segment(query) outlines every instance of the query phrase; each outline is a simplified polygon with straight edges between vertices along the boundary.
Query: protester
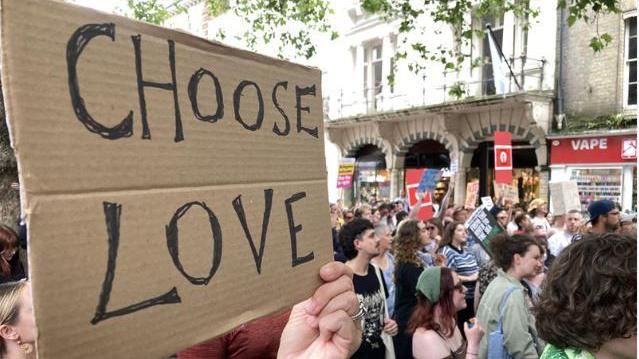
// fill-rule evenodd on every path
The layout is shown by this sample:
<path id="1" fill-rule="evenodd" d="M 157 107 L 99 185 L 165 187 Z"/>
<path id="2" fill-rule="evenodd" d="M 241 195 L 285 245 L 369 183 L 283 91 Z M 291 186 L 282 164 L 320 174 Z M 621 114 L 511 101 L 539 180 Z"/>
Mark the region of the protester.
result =
<path id="1" fill-rule="evenodd" d="M 620 212 L 613 201 L 607 200 L 598 200 L 590 203 L 588 210 L 590 217 L 590 221 L 593 227 L 589 230 L 593 233 L 610 233 L 615 231 L 619 228 L 620 216 Z"/>
<path id="2" fill-rule="evenodd" d="M 530 234 L 532 235 L 534 231 L 534 227 L 533 226 L 530 218 L 526 213 L 522 212 L 515 217 L 514 221 L 517 226 L 517 230 L 512 234 Z"/>
<path id="3" fill-rule="evenodd" d="M 510 221 L 507 226 L 507 231 L 509 235 L 515 234 L 516 230 L 517 232 L 519 228 L 518 226 L 515 222 L 515 217 L 516 219 L 519 215 L 524 213 L 523 209 L 519 207 L 515 207 L 512 212 L 510 219 Z"/>
<path id="4" fill-rule="evenodd" d="M 343 212 L 343 215 L 344 223 L 347 223 L 353 220 L 354 218 L 354 214 L 352 210 L 348 209 Z"/>
<path id="5" fill-rule="evenodd" d="M 399 331 L 397 335 L 393 338 L 395 349 L 396 358 L 410 358 L 412 354 L 412 335 L 407 332 L 408 322 L 414 307 L 416 303 L 415 290 L 418 279 L 423 270 L 425 265 L 419 257 L 417 253 L 424 245 L 421 234 L 423 224 L 417 220 L 412 219 L 404 221 L 400 224 L 393 242 L 395 261 L 395 271 L 394 275 L 396 296 L 394 315 L 398 325 Z"/>
<path id="6" fill-rule="evenodd" d="M 497 224 L 505 231 L 507 231 L 509 217 L 507 211 L 503 209 L 500 209 L 495 215 L 496 221 L 497 219 Z"/>
<path id="7" fill-rule="evenodd" d="M 0 336 L 2 340 L 0 343 L 0 357 L 8 359 L 19 359 L 36 358 L 35 347 L 35 323 L 32 304 L 32 294 L 30 282 L 25 281 L 19 281 L 0 284 Z"/>
<path id="8" fill-rule="evenodd" d="M 359 218 L 366 219 L 370 221 L 374 220 L 373 219 L 372 210 L 371 206 L 367 204 L 364 204 L 354 210 L 354 218 Z"/>
<path id="9" fill-rule="evenodd" d="M 541 250 L 536 240 L 528 235 L 516 235 L 510 236 L 503 234 L 497 236 L 491 240 L 490 247 L 495 264 L 499 267 L 496 278 L 489 284 L 479 304 L 477 316 L 479 320 L 485 327 L 487 334 L 495 331 L 499 322 L 501 322 L 504 339 L 503 345 L 506 352 L 514 358 L 537 358 L 541 353 L 543 346 L 537 335 L 534 320 L 529 310 L 530 303 L 527 299 L 525 287 L 521 283 L 522 279 L 537 275 L 543 267 Z M 488 358 L 488 345 L 487 340 L 485 336 L 480 343 L 479 358 Z"/>
<path id="10" fill-rule="evenodd" d="M 177 359 L 244 358 L 304 358 L 313 357 L 348 358 L 360 347 L 361 333 L 354 320 L 358 318 L 359 303 L 352 289 L 352 271 L 342 263 L 333 262 L 323 266 L 318 273 L 324 282 L 314 293 L 312 297 L 292 307 L 288 319 L 281 313 L 259 319 L 243 325 L 224 335 L 207 342 L 192 347 L 177 354 Z M 281 324 L 282 316 L 285 326 Z"/>
<path id="11" fill-rule="evenodd" d="M 388 226 L 382 223 L 381 223 L 375 227 L 375 234 L 379 242 L 379 254 L 370 261 L 382 271 L 388 295 L 386 299 L 387 308 L 391 318 L 393 317 L 395 297 L 395 287 L 393 279 L 393 274 L 395 266 L 395 260 L 393 256 L 390 252 L 390 248 L 392 244 L 392 238 L 390 230 Z"/>
<path id="12" fill-rule="evenodd" d="M 468 210 L 463 207 L 459 207 L 454 210 L 454 211 L 452 215 L 453 220 L 456 221 L 464 223 L 466 222 L 469 216 Z"/>
<path id="13" fill-rule="evenodd" d="M 413 334 L 413 357 L 420 359 L 459 358 L 473 358 L 477 356 L 480 340 L 483 334 L 482 328 L 478 322 L 474 321 L 472 329 L 470 329 L 468 323 L 464 323 L 464 331 L 469 342 L 465 342 L 456 323 L 456 313 L 466 307 L 465 294 L 466 289 L 459 279 L 458 275 L 448 268 L 432 267 L 424 270 L 420 276 L 416 285 L 417 297 L 417 304 L 414 309 L 407 329 Z"/>
<path id="14" fill-rule="evenodd" d="M 552 228 L 549 222 L 546 217 L 548 213 L 546 202 L 545 200 L 538 198 L 530 202 L 528 206 L 528 211 L 531 216 L 531 221 L 534 229 L 541 229 L 546 237 L 547 236 L 552 235 Z"/>
<path id="15" fill-rule="evenodd" d="M 636 213 L 631 214 L 627 213 L 621 216 L 620 221 L 620 226 L 619 233 L 625 235 L 630 236 L 635 238 L 637 237 L 636 220 Z"/>
<path id="16" fill-rule="evenodd" d="M 637 243 L 634 239 L 616 234 L 600 234 L 588 236 L 565 249 L 548 272 L 539 303 L 535 310 L 536 326 L 540 337 L 548 342 L 541 359 L 568 358 L 615 358 L 624 359 L 637 358 L 637 289 L 636 285 L 637 271 Z"/>
<path id="17" fill-rule="evenodd" d="M 424 222 L 425 224 L 425 228 L 431 240 L 431 246 L 438 246 L 442 238 L 443 232 L 443 228 L 441 223 L 438 219 L 430 218 Z"/>
<path id="18" fill-rule="evenodd" d="M 458 319 L 457 323 L 460 330 L 461 331 L 465 322 L 474 317 L 474 299 L 475 287 L 478 276 L 478 265 L 474 255 L 466 249 L 467 233 L 465 226 L 462 222 L 453 222 L 446 227 L 444 231 L 444 235 L 438 251 L 446 257 L 446 266 L 457 273 L 467 290 L 465 295 L 466 297 L 467 306 L 458 313 Z"/>
<path id="19" fill-rule="evenodd" d="M 381 275 L 375 267 L 370 263 L 371 259 L 380 253 L 378 236 L 376 237 L 373 224 L 369 221 L 364 219 L 357 219 L 343 226 L 339 234 L 339 239 L 347 259 L 346 264 L 353 272 L 353 282 L 354 290 L 360 303 L 364 309 L 362 341 L 360 346 L 352 358 L 385 358 L 386 350 L 382 337 L 382 331 L 392 336 L 397 333 L 397 324 L 385 315 L 386 291 Z"/>
<path id="20" fill-rule="evenodd" d="M 17 233 L 12 228 L 0 224 L 0 283 L 20 280 L 25 278 L 25 272 L 22 263 L 20 259 Z"/>
<path id="21" fill-rule="evenodd" d="M 580 210 L 572 209 L 565 215 L 564 228 L 555 232 L 548 240 L 548 248 L 550 254 L 556 257 L 560 254 L 562 250 L 572 242 L 572 238 L 576 235 L 582 220 L 582 216 Z"/>

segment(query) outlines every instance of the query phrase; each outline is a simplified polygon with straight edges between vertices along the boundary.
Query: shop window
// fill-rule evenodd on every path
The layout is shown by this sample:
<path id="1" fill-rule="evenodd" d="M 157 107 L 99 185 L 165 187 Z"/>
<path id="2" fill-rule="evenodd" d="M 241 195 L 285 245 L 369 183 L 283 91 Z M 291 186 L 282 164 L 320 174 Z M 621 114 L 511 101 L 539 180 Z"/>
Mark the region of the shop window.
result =
<path id="1" fill-rule="evenodd" d="M 582 205 L 582 209 L 586 210 L 589 203 L 593 201 L 605 199 L 611 200 L 617 203 L 621 203 L 622 183 L 622 167 L 613 167 L 611 168 L 573 168 L 571 172 L 571 179 L 577 182 L 580 198 Z"/>
<path id="2" fill-rule="evenodd" d="M 354 183 L 352 196 L 355 202 L 369 203 L 374 200 L 390 199 L 390 178 L 389 173 L 386 168 L 386 163 L 384 153 L 377 147 L 373 145 L 365 145 L 356 152 L 356 159 Z"/>
<path id="3" fill-rule="evenodd" d="M 626 18 L 625 25 L 625 77 L 624 75 L 625 89 L 624 93 L 625 95 L 624 105 L 627 107 L 635 107 L 637 104 L 637 16 Z"/>

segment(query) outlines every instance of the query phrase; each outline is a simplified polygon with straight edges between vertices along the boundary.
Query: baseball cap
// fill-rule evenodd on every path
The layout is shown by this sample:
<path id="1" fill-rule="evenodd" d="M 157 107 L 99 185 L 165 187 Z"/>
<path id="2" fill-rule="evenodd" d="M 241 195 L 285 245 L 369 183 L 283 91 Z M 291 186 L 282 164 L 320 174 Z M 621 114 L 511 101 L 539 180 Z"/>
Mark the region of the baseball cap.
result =
<path id="1" fill-rule="evenodd" d="M 590 222 L 591 222 L 601 215 L 605 215 L 616 207 L 614 202 L 610 200 L 599 200 L 589 203 L 588 210 L 590 218 Z"/>

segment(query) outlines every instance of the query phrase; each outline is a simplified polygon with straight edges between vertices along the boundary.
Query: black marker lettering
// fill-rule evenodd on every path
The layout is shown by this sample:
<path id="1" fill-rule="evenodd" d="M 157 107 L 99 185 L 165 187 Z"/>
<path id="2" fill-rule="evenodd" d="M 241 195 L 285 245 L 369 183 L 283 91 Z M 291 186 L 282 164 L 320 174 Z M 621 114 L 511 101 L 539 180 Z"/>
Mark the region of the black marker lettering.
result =
<path id="1" fill-rule="evenodd" d="M 291 244 L 292 260 L 292 267 L 308 262 L 314 259 L 314 254 L 312 251 L 304 257 L 297 257 L 297 232 L 302 231 L 303 227 L 302 225 L 295 225 L 292 208 L 292 203 L 306 197 L 306 192 L 300 192 L 295 194 L 294 194 L 289 198 L 285 200 L 285 204 L 289 227 Z"/>
<path id="2" fill-rule="evenodd" d="M 242 81 L 236 88 L 234 93 L 233 102 L 235 114 L 235 119 L 247 129 L 247 130 L 254 131 L 258 130 L 261 126 L 264 118 L 264 104 L 261 91 L 257 84 L 255 82 L 247 81 Z M 247 125 L 241 117 L 240 112 L 240 101 L 242 94 L 244 88 L 249 85 L 255 87 L 259 106 L 256 121 L 254 125 Z"/>
<path id="3" fill-rule="evenodd" d="M 278 123 L 274 123 L 273 130 L 274 133 L 281 136 L 285 136 L 289 134 L 290 130 L 290 123 L 288 117 L 280 106 L 276 97 L 278 87 L 283 87 L 286 91 L 288 83 L 287 81 L 283 81 L 276 84 L 273 89 L 272 94 L 272 100 L 275 106 L 282 116 L 285 122 L 285 127 L 283 131 L 281 131 L 277 124 Z"/>
<path id="4" fill-rule="evenodd" d="M 79 58 L 82 52 L 91 39 L 101 35 L 110 37 L 114 42 L 115 26 L 112 22 L 102 24 L 87 24 L 77 29 L 68 41 L 66 54 L 67 62 L 68 80 L 69 90 L 72 106 L 77 118 L 90 132 L 98 134 L 102 137 L 110 140 L 126 137 L 130 137 L 133 133 L 132 129 L 133 113 L 132 111 L 118 124 L 113 127 L 107 127 L 96 121 L 87 111 L 84 100 L 80 94 L 77 70 L 76 66 Z"/>
<path id="5" fill-rule="evenodd" d="M 205 69 L 201 68 L 193 74 L 188 85 L 188 94 L 195 117 L 199 120 L 207 122 L 215 123 L 216 121 L 224 116 L 224 107 L 222 89 L 218 78 L 211 72 Z M 208 75 L 214 81 L 217 107 L 215 114 L 211 115 L 202 115 L 199 109 L 197 99 L 197 95 L 200 81 L 204 75 Z"/>
<path id="6" fill-rule="evenodd" d="M 261 265 L 264 251 L 264 247 L 266 239 L 266 235 L 270 217 L 272 204 L 273 190 L 271 189 L 264 189 L 265 207 L 263 217 L 262 228 L 259 251 L 256 248 L 248 227 L 244 210 L 241 199 L 241 195 L 235 198 L 232 202 L 232 204 L 236 212 L 250 246 L 255 261 L 258 274 L 261 274 Z"/>
<path id="7" fill-rule="evenodd" d="M 165 83 L 146 81 L 143 78 L 141 51 L 141 35 L 135 35 L 131 37 L 134 46 L 138 93 L 139 98 L 143 131 L 142 139 L 151 139 L 151 135 L 147 119 L 147 114 L 144 87 L 153 87 L 165 90 L 170 90 L 173 92 L 175 115 L 175 136 L 174 141 L 179 142 L 184 140 L 178 97 L 175 66 L 175 46 L 173 40 L 167 40 L 169 48 L 169 62 L 172 79 L 172 83 Z"/>
<path id="8" fill-rule="evenodd" d="M 115 277 L 116 261 L 118 252 L 120 220 L 122 208 L 121 204 L 115 203 L 103 202 L 108 238 L 108 259 L 106 272 L 94 317 L 90 322 L 94 325 L 101 321 L 114 317 L 128 314 L 153 306 L 161 304 L 171 304 L 180 303 L 181 301 L 176 288 L 174 287 L 168 292 L 160 296 L 153 298 L 109 312 L 105 311 L 109 301 L 113 283 Z"/>
<path id="9" fill-rule="evenodd" d="M 166 237 L 168 250 L 175 266 L 190 283 L 197 285 L 207 285 L 218 269 L 222 258 L 222 232 L 217 218 L 211 209 L 203 202 L 188 202 L 177 210 L 166 227 Z M 187 213 L 190 208 L 195 205 L 199 206 L 207 212 L 211 229 L 212 239 L 214 245 L 213 250 L 212 265 L 209 273 L 207 277 L 194 277 L 186 273 L 179 259 L 178 246 L 178 220 Z"/>
<path id="10" fill-rule="evenodd" d="M 316 96 L 315 85 L 310 87 L 300 88 L 296 86 L 296 97 L 297 119 L 297 132 L 305 131 L 313 137 L 318 138 L 318 128 L 316 127 L 312 129 L 307 128 L 302 126 L 302 111 L 310 113 L 309 107 L 303 107 L 301 104 L 301 97 L 309 95 Z"/>

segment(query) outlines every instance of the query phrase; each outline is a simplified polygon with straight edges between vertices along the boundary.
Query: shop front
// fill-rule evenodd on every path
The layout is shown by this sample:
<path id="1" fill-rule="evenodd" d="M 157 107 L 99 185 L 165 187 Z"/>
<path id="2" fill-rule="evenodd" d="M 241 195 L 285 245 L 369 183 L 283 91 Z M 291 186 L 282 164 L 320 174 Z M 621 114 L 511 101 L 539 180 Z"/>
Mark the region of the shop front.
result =
<path id="1" fill-rule="evenodd" d="M 383 152 L 377 147 L 373 145 L 365 145 L 358 150 L 355 157 L 354 164 L 353 182 L 351 188 L 343 187 L 343 197 L 347 206 L 352 206 L 358 203 L 373 203 L 380 200 L 388 200 L 390 197 L 390 177 L 387 170 L 385 158 Z"/>
<path id="2" fill-rule="evenodd" d="M 582 209 L 586 210 L 589 203 L 595 200 L 608 199 L 620 204 L 623 210 L 637 211 L 637 139 L 636 130 L 613 133 L 563 136 L 547 136 L 550 147 L 551 181 L 576 180 L 578 187 Z"/>

